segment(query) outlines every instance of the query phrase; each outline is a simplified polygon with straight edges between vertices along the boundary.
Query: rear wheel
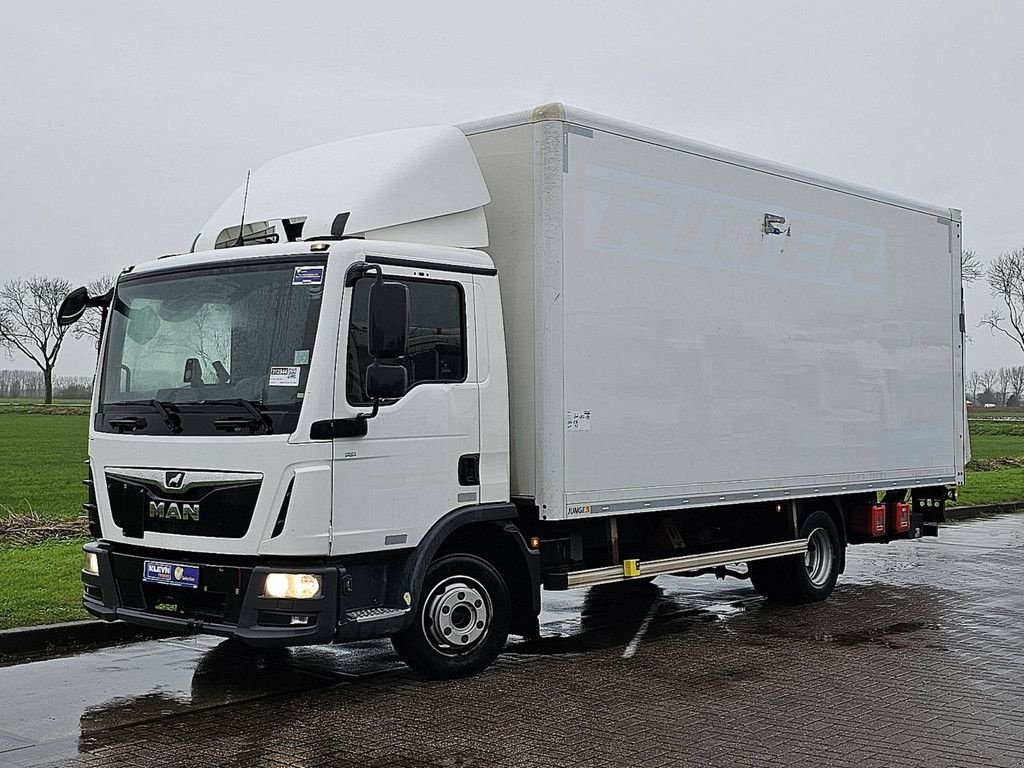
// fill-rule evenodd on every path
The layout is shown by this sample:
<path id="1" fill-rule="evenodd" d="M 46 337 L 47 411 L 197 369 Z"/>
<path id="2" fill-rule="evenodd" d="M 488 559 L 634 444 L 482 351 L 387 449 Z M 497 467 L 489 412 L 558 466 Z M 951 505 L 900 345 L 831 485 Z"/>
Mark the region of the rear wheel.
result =
<path id="1" fill-rule="evenodd" d="M 458 554 L 442 557 L 431 565 L 425 578 L 415 619 L 409 628 L 392 638 L 392 643 L 399 656 L 413 669 L 431 678 L 452 678 L 474 674 L 491 664 L 503 648 L 508 636 L 511 614 L 508 589 L 500 574 L 487 562 L 475 556 Z"/>
<path id="2" fill-rule="evenodd" d="M 806 554 L 753 562 L 748 564 L 752 584 L 757 591 L 768 599 L 776 602 L 797 603 L 817 602 L 826 599 L 832 592 L 838 577 L 841 557 L 841 543 L 837 528 L 829 515 L 821 511 L 815 511 L 806 516 L 800 525 L 799 536 L 808 540 L 808 548 Z"/>

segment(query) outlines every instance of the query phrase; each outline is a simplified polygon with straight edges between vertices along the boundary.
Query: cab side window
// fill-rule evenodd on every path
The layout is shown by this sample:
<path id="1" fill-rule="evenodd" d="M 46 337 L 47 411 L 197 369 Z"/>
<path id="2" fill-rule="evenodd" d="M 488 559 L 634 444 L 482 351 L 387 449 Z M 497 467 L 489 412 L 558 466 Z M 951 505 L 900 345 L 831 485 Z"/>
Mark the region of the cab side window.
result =
<path id="1" fill-rule="evenodd" d="M 404 283 L 408 288 L 410 324 L 408 340 L 408 355 L 399 361 L 407 370 L 410 390 L 418 384 L 444 382 L 461 382 L 466 379 L 465 306 L 462 288 L 457 283 L 387 278 L 391 281 Z M 372 404 L 364 391 L 366 368 L 372 363 L 367 347 L 368 294 L 375 277 L 359 279 L 353 288 L 348 340 L 346 398 L 349 404 L 363 406 Z"/>

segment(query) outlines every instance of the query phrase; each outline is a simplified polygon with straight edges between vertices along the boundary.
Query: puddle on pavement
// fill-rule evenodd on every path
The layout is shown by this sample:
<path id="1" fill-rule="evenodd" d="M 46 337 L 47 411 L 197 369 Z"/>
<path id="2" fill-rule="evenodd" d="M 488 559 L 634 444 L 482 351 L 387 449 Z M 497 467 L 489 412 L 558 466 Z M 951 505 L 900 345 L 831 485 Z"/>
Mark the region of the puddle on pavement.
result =
<path id="1" fill-rule="evenodd" d="M 923 622 L 900 622 L 880 628 L 866 629 L 861 631 L 832 634 L 824 633 L 815 635 L 815 639 L 838 644 L 844 646 L 854 646 L 873 643 L 895 648 L 911 647 L 909 643 L 901 642 L 897 636 L 910 634 L 923 630 L 938 630 L 940 625 Z"/>
<path id="2" fill-rule="evenodd" d="M 685 632 L 688 626 L 728 619 L 747 610 L 748 602 L 760 600 L 749 587 L 716 581 L 711 577 L 688 578 L 678 577 L 662 577 L 652 582 L 625 582 L 593 587 L 584 592 L 545 593 L 545 609 L 541 616 L 542 638 L 511 643 L 507 650 L 518 654 L 549 655 L 573 654 L 624 646 L 632 639 L 654 603 L 658 602 L 657 613 L 650 625 L 659 631 Z"/>
<path id="3" fill-rule="evenodd" d="M 0 668 L 0 721 L 5 739 L 0 740 L 0 766 L 11 756 L 35 745 L 71 739 L 88 745 L 89 735 L 108 728 L 129 725 L 160 717 L 274 695 L 324 687 L 371 674 L 379 674 L 402 667 L 386 642 L 361 643 L 354 646 L 256 650 L 208 636 L 142 642 L 94 651 L 90 653 Z"/>

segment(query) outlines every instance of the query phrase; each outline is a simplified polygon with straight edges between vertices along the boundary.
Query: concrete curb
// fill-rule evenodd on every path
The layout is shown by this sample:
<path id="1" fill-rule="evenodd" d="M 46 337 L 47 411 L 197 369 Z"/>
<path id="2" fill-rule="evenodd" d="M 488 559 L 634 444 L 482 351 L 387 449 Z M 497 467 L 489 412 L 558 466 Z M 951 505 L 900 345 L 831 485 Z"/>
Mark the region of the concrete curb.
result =
<path id="1" fill-rule="evenodd" d="M 0 630 L 0 656 L 18 656 L 77 647 L 87 647 L 139 640 L 154 639 L 171 636 L 176 633 L 132 625 L 121 621 L 109 622 L 98 620 L 86 620 Z"/>
<path id="2" fill-rule="evenodd" d="M 945 515 L 948 521 L 953 521 L 993 514 L 1013 513 L 1024 512 L 1024 501 L 1019 502 L 1010 502 L 994 504 L 957 507 L 945 507 Z"/>

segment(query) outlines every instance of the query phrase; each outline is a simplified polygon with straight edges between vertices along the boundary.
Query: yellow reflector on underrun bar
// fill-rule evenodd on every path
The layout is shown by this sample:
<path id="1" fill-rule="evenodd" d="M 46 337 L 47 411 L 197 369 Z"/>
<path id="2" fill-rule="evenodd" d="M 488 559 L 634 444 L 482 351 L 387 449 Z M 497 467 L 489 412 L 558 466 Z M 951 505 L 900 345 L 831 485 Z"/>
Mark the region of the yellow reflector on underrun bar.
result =
<path id="1" fill-rule="evenodd" d="M 624 577 L 634 577 L 640 575 L 640 563 L 638 559 L 623 560 L 623 573 Z"/>

